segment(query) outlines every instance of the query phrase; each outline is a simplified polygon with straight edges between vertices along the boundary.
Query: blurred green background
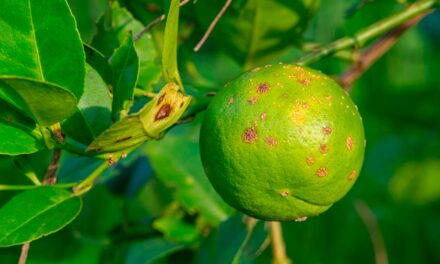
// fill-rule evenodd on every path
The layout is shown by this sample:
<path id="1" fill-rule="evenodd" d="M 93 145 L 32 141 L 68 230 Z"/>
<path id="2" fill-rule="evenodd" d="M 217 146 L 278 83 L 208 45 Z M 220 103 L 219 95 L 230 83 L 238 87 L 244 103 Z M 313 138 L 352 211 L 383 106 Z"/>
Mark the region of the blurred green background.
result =
<path id="1" fill-rule="evenodd" d="M 287 252 L 293 263 L 384 263 L 385 258 L 391 263 L 440 263 L 440 12 L 436 11 L 406 33 L 391 50 L 367 71 L 352 87 L 351 94 L 363 118 L 367 141 L 365 162 L 359 179 L 348 195 L 322 215 L 300 223 L 282 223 Z M 71 225 L 57 233 L 31 243 L 28 263 L 194 263 L 230 263 L 241 247 L 240 263 L 271 263 L 271 248 L 267 244 L 267 226 L 259 221 L 249 234 L 245 218 L 227 206 L 213 190 L 204 175 L 198 152 L 198 137 L 201 114 L 192 123 L 176 126 L 160 141 L 147 143 L 124 160 L 105 172 L 98 185 L 85 196 L 83 212 Z M 202 94 L 215 90 L 249 66 L 270 60 L 289 62 L 304 53 L 298 47 L 283 47 L 274 51 L 262 51 L 261 60 L 242 62 L 245 50 L 231 49 L 229 45 L 236 45 L 233 34 L 226 36 L 227 24 L 220 24 L 198 54 L 191 50 L 203 34 L 205 21 L 210 21 L 223 1 L 214 1 L 206 7 L 206 0 L 194 5 L 190 4 L 182 8 L 179 55 L 180 70 L 186 86 L 198 100 L 192 111 L 202 108 L 207 99 Z M 316 14 L 302 29 L 287 38 L 289 42 L 297 44 L 301 42 L 326 43 L 354 32 L 401 9 L 404 1 L 387 0 L 363 1 L 326 0 L 321 2 Z M 108 6 L 105 0 L 70 0 L 70 4 L 84 42 L 100 45 L 95 36 L 98 31 L 95 23 Z M 58 178 L 63 182 L 82 179 L 99 164 L 94 160 L 63 154 Z M 126 0 L 119 3 L 141 23 L 147 24 L 163 12 L 169 1 Z M 310 66 L 333 76 L 339 76 L 350 64 L 335 58 L 329 58 Z M 8 158 L 0 158 L 0 169 L 3 183 L 21 183 L 20 172 L 13 168 Z M 21 247 L 0 248 L 0 263 L 16 263 Z M 37 164 L 43 174 L 50 156 L 47 151 L 28 156 L 31 160 L 47 162 Z M 151 35 L 160 51 L 163 24 L 158 24 L 151 30 Z M 233 2 L 230 13 L 246 4 L 244 0 Z M 277 21 L 277 14 L 267 14 L 266 21 Z M 11 197 L 11 193 L 0 193 L 2 203 Z M 311 6 L 310 13 L 317 1 L 303 1 Z M 248 241 L 242 243 L 248 233 Z"/>

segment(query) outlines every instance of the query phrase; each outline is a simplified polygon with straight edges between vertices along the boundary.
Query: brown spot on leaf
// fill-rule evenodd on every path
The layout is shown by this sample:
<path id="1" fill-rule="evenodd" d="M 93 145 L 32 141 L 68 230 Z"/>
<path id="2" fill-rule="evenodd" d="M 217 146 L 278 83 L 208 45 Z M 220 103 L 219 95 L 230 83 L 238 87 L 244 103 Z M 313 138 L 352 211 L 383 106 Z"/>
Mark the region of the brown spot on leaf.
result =
<path id="1" fill-rule="evenodd" d="M 266 113 L 262 113 L 260 116 L 261 120 L 266 120 L 267 116 L 267 114 Z"/>
<path id="2" fill-rule="evenodd" d="M 160 96 L 157 102 L 157 105 L 159 105 L 163 100 L 165 96 L 165 94 L 164 94 Z"/>
<path id="3" fill-rule="evenodd" d="M 308 156 L 306 159 L 306 161 L 307 165 L 311 166 L 312 165 L 316 162 L 315 161 L 313 157 L 312 156 Z"/>
<path id="4" fill-rule="evenodd" d="M 348 178 L 350 181 L 355 179 L 356 175 L 356 170 L 353 170 L 349 176 L 348 177 Z"/>
<path id="5" fill-rule="evenodd" d="M 115 140 L 114 143 L 118 143 L 123 142 L 132 138 L 132 136 L 127 136 L 127 137 Z"/>
<path id="6" fill-rule="evenodd" d="M 159 110 L 156 115 L 155 117 L 155 121 L 157 121 L 165 118 L 168 117 L 172 110 L 171 106 L 168 104 L 164 104 Z"/>
<path id="7" fill-rule="evenodd" d="M 179 107 L 180 108 L 182 108 L 184 106 L 184 102 L 182 102 Z"/>
<path id="8" fill-rule="evenodd" d="M 354 145 L 352 137 L 348 137 L 346 141 L 346 146 L 348 150 L 352 150 L 353 148 L 353 143 Z"/>
<path id="9" fill-rule="evenodd" d="M 107 162 L 109 166 L 110 166 L 116 163 L 116 161 L 113 154 L 112 154 L 108 157 Z"/>
<path id="10" fill-rule="evenodd" d="M 247 128 L 243 134 L 242 137 L 244 142 L 247 143 L 251 144 L 255 142 L 257 138 L 257 133 L 256 129 L 252 127 L 253 128 Z"/>
<path id="11" fill-rule="evenodd" d="M 267 92 L 267 90 L 268 92 L 270 88 L 269 84 L 265 83 L 262 83 L 258 85 L 256 89 L 258 93 L 263 94 Z"/>
<path id="12" fill-rule="evenodd" d="M 327 135 L 331 134 L 332 130 L 330 127 L 324 127 L 322 130 L 325 135 Z"/>
<path id="13" fill-rule="evenodd" d="M 287 197 L 289 194 L 289 192 L 287 191 L 283 191 L 279 194 L 283 197 Z"/>
<path id="14" fill-rule="evenodd" d="M 324 177 L 328 175 L 328 172 L 326 168 L 324 167 L 322 167 L 318 169 L 316 173 L 317 176 L 320 177 Z"/>
<path id="15" fill-rule="evenodd" d="M 257 98 L 255 97 L 253 97 L 249 99 L 248 102 L 253 105 L 257 103 Z"/>
<path id="16" fill-rule="evenodd" d="M 320 147 L 320 151 L 323 155 L 324 154 L 328 152 L 328 146 L 326 144 L 322 144 Z"/>
<path id="17" fill-rule="evenodd" d="M 269 146 L 274 147 L 277 145 L 277 140 L 276 142 L 275 138 L 271 137 L 267 137 L 269 138 L 266 138 L 266 142 Z"/>

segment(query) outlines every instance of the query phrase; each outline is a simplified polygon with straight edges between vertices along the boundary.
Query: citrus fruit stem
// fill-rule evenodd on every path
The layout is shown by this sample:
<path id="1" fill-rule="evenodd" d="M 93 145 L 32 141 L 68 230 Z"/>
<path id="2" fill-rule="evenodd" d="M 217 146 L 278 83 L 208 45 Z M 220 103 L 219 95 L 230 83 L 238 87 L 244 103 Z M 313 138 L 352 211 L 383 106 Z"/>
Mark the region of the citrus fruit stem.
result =
<path id="1" fill-rule="evenodd" d="M 281 223 L 276 221 L 272 221 L 274 222 L 269 222 L 270 228 L 270 232 L 272 245 L 273 259 L 273 263 L 276 264 L 291 264 L 291 261 L 286 254 L 285 243 L 282 234 L 282 230 Z"/>

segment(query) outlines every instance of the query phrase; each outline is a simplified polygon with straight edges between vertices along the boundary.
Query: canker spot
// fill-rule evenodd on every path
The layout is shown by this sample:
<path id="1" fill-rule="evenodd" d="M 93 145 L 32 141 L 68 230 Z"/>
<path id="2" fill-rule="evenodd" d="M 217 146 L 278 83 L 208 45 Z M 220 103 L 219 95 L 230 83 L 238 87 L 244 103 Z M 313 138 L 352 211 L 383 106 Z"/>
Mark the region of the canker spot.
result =
<path id="1" fill-rule="evenodd" d="M 262 113 L 260 116 L 261 120 L 266 120 L 267 116 L 267 114 L 266 113 Z"/>
<path id="2" fill-rule="evenodd" d="M 155 121 L 157 121 L 165 118 L 168 117 L 172 110 L 171 106 L 168 104 L 164 104 L 159 110 L 156 115 L 155 117 Z"/>
<path id="3" fill-rule="evenodd" d="M 348 177 L 348 178 L 350 181 L 355 179 L 356 177 L 356 170 L 353 170 L 349 176 Z"/>
<path id="4" fill-rule="evenodd" d="M 328 175 L 328 172 L 326 168 L 324 167 L 322 167 L 318 169 L 316 173 L 317 176 L 320 177 L 324 177 Z"/>
<path id="5" fill-rule="evenodd" d="M 328 146 L 326 144 L 322 144 L 320 147 L 320 151 L 323 155 L 324 154 L 328 152 Z"/>
<path id="6" fill-rule="evenodd" d="M 266 142 L 269 146 L 274 147 L 278 144 L 277 143 L 275 139 L 276 138 L 270 137 L 269 136 L 266 140 Z"/>
<path id="7" fill-rule="evenodd" d="M 257 98 L 255 97 L 253 97 L 249 99 L 248 102 L 253 105 L 257 103 Z"/>
<path id="8" fill-rule="evenodd" d="M 289 192 L 288 191 L 284 191 L 279 194 L 283 197 L 287 197 L 289 194 Z"/>
<path id="9" fill-rule="evenodd" d="M 242 137 L 244 142 L 250 144 L 254 143 L 256 141 L 257 137 L 257 132 L 255 128 L 247 128 L 243 134 Z"/>
<path id="10" fill-rule="evenodd" d="M 322 132 L 326 135 L 327 135 L 331 134 L 332 130 L 330 127 L 324 127 L 322 130 Z"/>
<path id="11" fill-rule="evenodd" d="M 267 90 L 268 92 L 270 88 L 269 84 L 265 83 L 262 83 L 258 85 L 256 89 L 258 93 L 263 94 L 267 92 Z"/>
<path id="12" fill-rule="evenodd" d="M 352 150 L 353 148 L 353 143 L 354 145 L 352 137 L 348 137 L 346 141 L 346 146 L 348 150 Z"/>
<path id="13" fill-rule="evenodd" d="M 313 157 L 312 156 L 308 156 L 306 159 L 306 161 L 307 165 L 311 166 L 312 165 L 316 162 L 315 161 Z"/>
<path id="14" fill-rule="evenodd" d="M 311 80 L 310 82 L 310 79 L 304 78 L 302 79 L 300 79 L 299 82 L 304 85 L 306 85 L 306 86 L 310 84 Z"/>

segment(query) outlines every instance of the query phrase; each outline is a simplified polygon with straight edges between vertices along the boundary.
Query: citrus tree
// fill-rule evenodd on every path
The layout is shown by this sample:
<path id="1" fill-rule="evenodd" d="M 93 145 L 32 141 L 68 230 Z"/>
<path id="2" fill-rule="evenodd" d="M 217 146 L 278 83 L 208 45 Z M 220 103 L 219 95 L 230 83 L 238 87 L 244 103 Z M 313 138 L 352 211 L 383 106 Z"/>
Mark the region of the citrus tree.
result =
<path id="1" fill-rule="evenodd" d="M 68 1 L 64 0 L 34 1 L 17 0 L 0 2 L 0 248 L 0 263 L 211 263 L 351 263 L 357 261 L 388 263 L 388 256 L 396 261 L 440 261 L 436 246 L 440 243 L 439 214 L 432 213 L 440 197 L 438 174 L 440 170 L 438 89 L 440 49 L 440 14 L 434 10 L 440 4 L 439 0 L 391 1 L 247 0 L 204 0 Z M 426 237 L 419 238 L 414 232 L 405 237 L 392 221 L 412 214 L 427 216 Z M 404 252 L 398 247 L 399 237 L 411 239 L 406 248 L 423 243 L 427 248 Z M 401 222 L 410 227 L 418 223 L 418 218 L 409 217 Z M 418 158 L 401 154 L 409 145 Z M 400 136 L 389 139 L 384 131 L 389 129 Z M 389 54 L 385 55 L 400 38 L 404 38 Z M 421 137 L 431 144 L 416 144 Z M 365 155 L 366 139 L 372 146 Z M 418 31 L 413 29 L 425 16 Z"/>

